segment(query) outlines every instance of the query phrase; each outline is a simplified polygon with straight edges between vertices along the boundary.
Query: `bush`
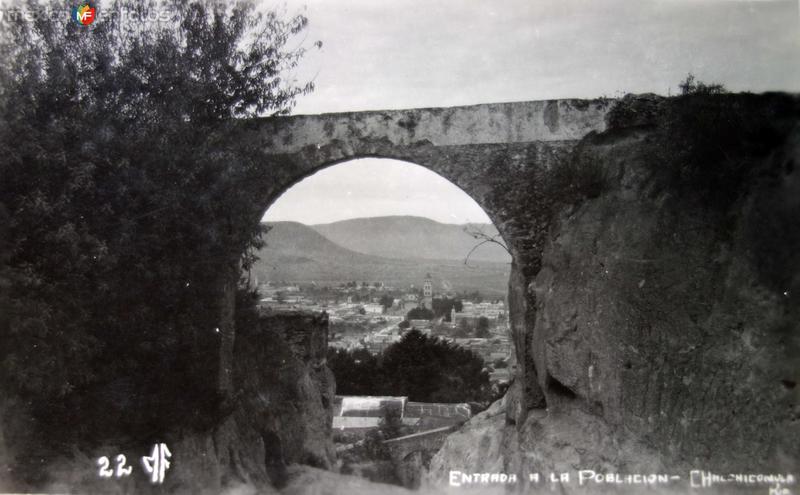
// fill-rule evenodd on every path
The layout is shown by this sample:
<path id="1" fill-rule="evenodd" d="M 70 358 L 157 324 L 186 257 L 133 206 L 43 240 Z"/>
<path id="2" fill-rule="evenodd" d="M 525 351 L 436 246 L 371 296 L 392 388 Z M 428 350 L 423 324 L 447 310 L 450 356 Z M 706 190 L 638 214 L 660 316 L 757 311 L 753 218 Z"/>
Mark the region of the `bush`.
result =
<path id="1" fill-rule="evenodd" d="M 686 79 L 679 84 L 680 93 L 681 95 L 704 94 L 718 94 L 727 93 L 727 91 L 723 85 L 715 83 L 707 84 L 696 80 L 693 74 L 689 73 Z"/>
<path id="2" fill-rule="evenodd" d="M 747 185 L 752 181 L 756 163 L 782 143 L 784 133 L 777 126 L 778 121 L 767 106 L 762 104 L 759 108 L 748 108 L 753 101 L 750 97 L 695 91 L 683 96 L 668 100 L 651 149 L 655 169 L 664 176 L 675 192 L 686 198 L 690 197 L 705 205 L 724 211 L 741 196 Z"/>

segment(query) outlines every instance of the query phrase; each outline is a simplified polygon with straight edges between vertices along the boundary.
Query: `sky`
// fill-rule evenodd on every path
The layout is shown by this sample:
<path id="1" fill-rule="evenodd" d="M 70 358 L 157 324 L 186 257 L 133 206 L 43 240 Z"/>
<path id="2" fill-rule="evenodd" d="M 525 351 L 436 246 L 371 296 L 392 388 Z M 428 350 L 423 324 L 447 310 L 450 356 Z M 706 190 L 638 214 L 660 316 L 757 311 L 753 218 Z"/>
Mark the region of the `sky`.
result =
<path id="1" fill-rule="evenodd" d="M 423 167 L 405 162 L 387 159 L 361 159 L 326 168 L 296 184 L 275 201 L 264 217 L 264 221 L 298 221 L 308 225 L 326 223 L 351 218 L 393 215 L 410 215 L 430 218 L 442 223 L 458 224 L 473 223 L 491 223 L 481 207 L 461 189 L 437 174 Z"/>
<path id="2" fill-rule="evenodd" d="M 294 114 L 461 105 L 556 98 L 618 97 L 628 92 L 674 94 L 679 82 L 691 71 L 701 82 L 722 83 L 731 91 L 800 91 L 800 0 L 262 0 L 263 7 L 276 6 L 288 13 L 304 13 L 310 22 L 304 39 L 296 41 L 310 47 L 314 40 L 323 41 L 321 50 L 311 49 L 293 76 L 299 81 L 315 80 L 316 91 L 299 99 Z M 369 193 L 381 184 L 358 184 L 359 169 L 338 165 L 327 171 L 326 180 L 353 185 L 347 191 L 363 201 L 357 209 L 346 197 L 328 202 L 329 211 L 319 213 L 329 221 L 337 213 L 414 214 L 404 189 L 388 184 L 382 197 Z M 307 193 L 292 194 L 298 218 L 312 216 L 300 203 L 322 201 L 314 196 L 323 190 L 306 185 L 310 178 L 294 187 L 308 187 Z M 406 176 L 404 185 L 413 190 L 427 190 L 432 173 Z M 448 217 L 450 210 L 426 209 L 429 217 Z M 398 211 L 400 205 L 408 205 L 409 213 Z M 276 203 L 286 215 L 292 211 Z"/>

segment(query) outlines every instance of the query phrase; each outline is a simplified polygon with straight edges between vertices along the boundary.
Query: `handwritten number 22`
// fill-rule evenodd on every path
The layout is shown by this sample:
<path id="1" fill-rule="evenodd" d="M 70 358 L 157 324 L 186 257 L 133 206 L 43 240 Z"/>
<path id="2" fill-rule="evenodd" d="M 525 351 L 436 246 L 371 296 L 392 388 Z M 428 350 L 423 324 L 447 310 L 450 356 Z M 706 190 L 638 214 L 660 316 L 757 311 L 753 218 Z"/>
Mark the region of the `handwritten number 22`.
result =
<path id="1" fill-rule="evenodd" d="M 132 466 L 126 466 L 126 457 L 122 454 L 116 455 L 116 473 L 110 469 L 110 462 L 107 456 L 100 457 L 97 462 L 100 467 L 99 474 L 100 477 L 111 478 L 115 473 L 117 478 L 130 475 L 132 471 Z"/>

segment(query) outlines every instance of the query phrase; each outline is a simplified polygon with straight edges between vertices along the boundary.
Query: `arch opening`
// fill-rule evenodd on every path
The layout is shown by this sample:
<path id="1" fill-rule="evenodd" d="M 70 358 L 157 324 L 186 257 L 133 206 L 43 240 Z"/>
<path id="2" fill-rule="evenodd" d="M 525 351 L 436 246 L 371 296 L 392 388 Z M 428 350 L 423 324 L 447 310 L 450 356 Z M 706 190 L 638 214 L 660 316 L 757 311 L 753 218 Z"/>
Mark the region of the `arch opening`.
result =
<path id="1" fill-rule="evenodd" d="M 466 345 L 470 338 L 504 342 L 509 350 L 492 352 L 477 342 L 471 344 L 482 354 L 495 382 L 504 382 L 511 371 L 511 346 L 509 341 L 507 297 L 511 257 L 502 236 L 482 207 L 457 185 L 423 166 L 400 160 L 368 158 L 356 159 L 325 166 L 286 189 L 268 208 L 261 219 L 270 230 L 262 237 L 267 245 L 258 252 L 259 260 L 250 271 L 251 286 L 259 289 L 261 308 L 268 310 L 302 309 L 328 312 L 331 318 L 332 345 L 351 350 L 366 348 L 376 354 L 398 341 L 409 328 L 424 330 L 426 334 Z M 337 331 L 342 321 L 356 315 L 385 320 L 380 334 L 358 334 L 349 324 L 347 331 Z M 400 323 L 407 324 L 397 332 L 391 332 Z"/>
<path id="2" fill-rule="evenodd" d="M 512 257 L 491 217 L 468 193 L 441 175 L 419 164 L 384 158 L 360 158 L 323 166 L 282 191 L 263 214 L 265 246 L 257 253 L 259 259 L 251 268 L 248 281 L 258 294 L 260 312 L 276 314 L 286 311 L 326 312 L 328 319 L 327 363 L 336 378 L 336 398 L 333 409 L 333 442 L 350 445 L 370 431 L 378 431 L 386 439 L 458 425 L 470 418 L 461 412 L 486 408 L 505 393 L 516 366 L 509 313 L 508 294 Z M 376 407 L 344 408 L 343 403 L 369 403 Z M 365 462 L 379 461 L 373 451 L 362 453 Z M 402 403 L 399 413 L 388 405 Z"/>
<path id="3" fill-rule="evenodd" d="M 311 274 L 282 269 L 280 262 L 314 262 L 319 269 L 330 256 L 337 259 L 346 254 L 367 269 L 355 270 L 367 280 L 372 276 L 387 275 L 377 268 L 382 260 L 400 261 L 406 271 L 414 265 L 409 260 L 423 260 L 421 264 L 401 278 L 419 289 L 427 272 L 424 268 L 435 266 L 437 262 L 446 261 L 447 273 L 456 278 L 441 280 L 444 290 L 484 290 L 493 299 L 506 299 L 509 265 L 513 261 L 505 240 L 483 207 L 461 188 L 441 175 L 423 166 L 406 161 L 384 158 L 357 158 L 322 166 L 276 194 L 260 219 L 271 229 L 263 238 L 267 245 L 259 254 L 270 270 L 264 264 L 252 274 L 259 282 L 276 279 L 283 275 L 301 282 L 344 282 L 351 267 L 343 266 L 333 274 L 318 270 Z M 317 258 L 306 256 L 308 250 L 313 251 Z M 287 245 L 285 235 L 295 235 Z M 286 249 L 292 250 L 292 256 L 286 257 Z M 337 267 L 327 264 L 331 270 Z"/>

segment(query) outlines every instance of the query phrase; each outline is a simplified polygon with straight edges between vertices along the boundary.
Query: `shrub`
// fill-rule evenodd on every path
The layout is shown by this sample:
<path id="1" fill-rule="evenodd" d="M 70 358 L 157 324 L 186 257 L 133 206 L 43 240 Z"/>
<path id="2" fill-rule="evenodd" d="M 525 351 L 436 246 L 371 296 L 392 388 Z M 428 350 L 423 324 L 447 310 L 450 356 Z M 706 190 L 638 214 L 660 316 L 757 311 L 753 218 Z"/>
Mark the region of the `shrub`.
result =
<path id="1" fill-rule="evenodd" d="M 686 79 L 679 84 L 680 93 L 681 95 L 704 94 L 718 94 L 727 93 L 726 88 L 721 84 L 714 83 L 708 84 L 696 80 L 693 74 L 689 73 Z"/>

